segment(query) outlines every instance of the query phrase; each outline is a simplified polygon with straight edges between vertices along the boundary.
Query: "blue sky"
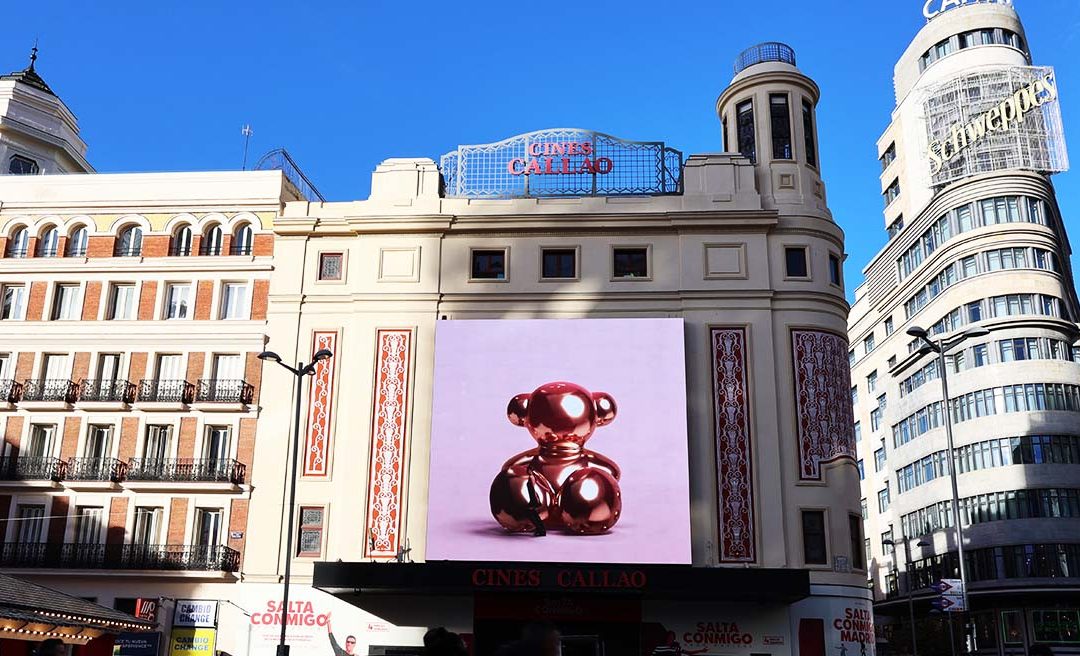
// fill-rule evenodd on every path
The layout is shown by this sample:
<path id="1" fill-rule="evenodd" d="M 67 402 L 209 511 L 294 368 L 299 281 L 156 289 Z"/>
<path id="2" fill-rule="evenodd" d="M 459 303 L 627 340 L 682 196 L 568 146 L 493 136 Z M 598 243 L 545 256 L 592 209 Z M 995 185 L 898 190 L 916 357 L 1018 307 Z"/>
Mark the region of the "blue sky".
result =
<path id="1" fill-rule="evenodd" d="M 847 234 L 847 281 L 862 281 L 861 268 L 885 242 L 875 141 L 887 125 L 894 102 L 891 79 L 894 62 L 923 23 L 920 0 L 757 0 L 516 2 L 489 0 L 376 0 L 244 3 L 215 1 L 74 3 L 46 0 L 5 6 L 8 35 L 0 44 L 0 69 L 22 69 L 35 36 L 41 40 L 38 70 L 78 116 L 91 161 L 100 172 L 237 169 L 242 163 L 241 125 L 252 124 L 251 157 L 284 145 L 329 200 L 366 198 L 373 166 L 387 157 L 438 156 L 464 143 L 482 143 L 545 127 L 586 127 L 632 139 L 663 140 L 688 154 L 722 149 L 714 101 L 731 79 L 733 60 L 746 45 L 777 39 L 795 47 L 801 69 L 822 87 L 819 121 L 823 169 L 832 210 Z M 1078 0 L 1014 0 L 1029 33 L 1035 64 L 1056 65 L 1072 159 L 1080 169 L 1080 7 Z M 1080 172 L 1054 178 L 1068 229 L 1080 242 Z"/>

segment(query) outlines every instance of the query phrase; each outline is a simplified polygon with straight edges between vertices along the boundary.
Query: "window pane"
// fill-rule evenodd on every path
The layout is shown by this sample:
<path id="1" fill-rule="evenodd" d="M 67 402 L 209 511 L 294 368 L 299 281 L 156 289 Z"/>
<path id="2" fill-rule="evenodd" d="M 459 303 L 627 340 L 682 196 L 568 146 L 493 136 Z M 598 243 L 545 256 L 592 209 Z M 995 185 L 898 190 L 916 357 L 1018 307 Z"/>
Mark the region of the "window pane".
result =
<path id="1" fill-rule="evenodd" d="M 613 252 L 613 274 L 615 278 L 641 278 L 648 277 L 648 252 L 646 248 L 616 248 Z"/>
<path id="2" fill-rule="evenodd" d="M 249 303 L 247 291 L 247 285 L 243 283 L 226 283 L 223 287 L 223 297 L 221 319 L 248 319 L 248 314 Z"/>
<path id="3" fill-rule="evenodd" d="M 756 149 L 754 119 L 753 105 L 752 101 L 747 101 L 738 105 L 736 110 L 737 116 L 737 133 L 739 153 L 749 158 L 751 161 L 756 163 Z"/>
<path id="4" fill-rule="evenodd" d="M 817 161 L 816 142 L 813 115 L 813 110 L 809 102 L 804 100 L 802 104 L 803 114 L 803 124 L 807 163 L 812 166 L 817 166 Z"/>
<path id="5" fill-rule="evenodd" d="M 773 159 L 793 159 L 791 137 L 790 112 L 787 95 L 783 94 L 770 94 L 770 112 L 773 153 Z"/>
<path id="6" fill-rule="evenodd" d="M 472 253 L 472 279 L 481 279 L 504 280 L 506 276 L 505 258 L 506 254 L 506 250 L 474 250 Z"/>
<path id="7" fill-rule="evenodd" d="M 785 248 L 786 276 L 796 278 L 803 278 L 808 277 L 808 266 L 806 249 L 801 247 Z"/>
<path id="8" fill-rule="evenodd" d="M 169 285 L 166 303 L 166 319 L 184 319 L 188 318 L 190 293 L 191 289 L 190 285 L 173 284 L 175 285 Z"/>
<path id="9" fill-rule="evenodd" d="M 804 562 L 808 564 L 827 564 L 827 555 L 824 516 L 824 511 L 803 511 L 802 516 L 804 552 Z"/>
<path id="10" fill-rule="evenodd" d="M 571 279 L 576 277 L 576 250 L 572 249 L 544 249 L 542 256 L 542 277 L 546 279 Z"/>
<path id="11" fill-rule="evenodd" d="M 343 253 L 321 253 L 320 258 L 318 280 L 338 281 L 342 280 L 343 272 Z"/>

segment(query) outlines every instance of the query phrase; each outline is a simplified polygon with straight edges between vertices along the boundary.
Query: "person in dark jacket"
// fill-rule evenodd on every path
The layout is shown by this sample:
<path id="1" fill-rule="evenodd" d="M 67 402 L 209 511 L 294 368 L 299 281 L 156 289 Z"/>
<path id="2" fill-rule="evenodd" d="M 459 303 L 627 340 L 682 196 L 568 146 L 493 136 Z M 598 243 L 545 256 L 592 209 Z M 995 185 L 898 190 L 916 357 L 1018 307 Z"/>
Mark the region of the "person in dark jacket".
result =
<path id="1" fill-rule="evenodd" d="M 356 643 L 356 639 L 354 635 L 347 635 L 345 639 L 345 644 L 344 648 L 337 642 L 333 633 L 330 620 L 328 619 L 326 624 L 328 632 L 328 636 L 335 656 L 357 656 L 354 651 Z"/>

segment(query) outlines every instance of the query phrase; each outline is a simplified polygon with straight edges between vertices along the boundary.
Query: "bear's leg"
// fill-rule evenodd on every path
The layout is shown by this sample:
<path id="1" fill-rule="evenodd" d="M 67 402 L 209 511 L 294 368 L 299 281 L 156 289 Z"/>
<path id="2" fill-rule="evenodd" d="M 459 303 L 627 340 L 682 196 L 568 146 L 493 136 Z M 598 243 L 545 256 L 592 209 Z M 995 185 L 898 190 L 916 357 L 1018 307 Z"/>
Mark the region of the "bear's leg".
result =
<path id="1" fill-rule="evenodd" d="M 503 528 L 512 533 L 521 533 L 532 532 L 537 535 L 544 535 L 544 523 L 548 522 L 555 495 L 550 485 L 542 476 L 523 465 L 513 465 L 500 472 L 493 481 L 489 495 L 491 513 Z"/>
<path id="2" fill-rule="evenodd" d="M 567 478 L 559 493 L 557 501 L 563 524 L 570 530 L 578 534 L 589 535 L 601 534 L 611 529 L 617 522 L 621 514 L 621 493 L 618 481 L 607 470 L 586 468 L 576 471 Z"/>

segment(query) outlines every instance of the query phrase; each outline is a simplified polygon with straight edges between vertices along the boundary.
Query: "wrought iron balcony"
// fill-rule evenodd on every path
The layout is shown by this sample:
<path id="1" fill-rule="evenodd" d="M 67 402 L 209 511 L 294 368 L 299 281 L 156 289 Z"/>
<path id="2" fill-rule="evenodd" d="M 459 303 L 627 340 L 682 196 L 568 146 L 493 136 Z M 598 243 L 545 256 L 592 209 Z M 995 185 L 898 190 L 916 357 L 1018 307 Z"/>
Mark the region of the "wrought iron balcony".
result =
<path id="1" fill-rule="evenodd" d="M 211 402 L 248 404 L 252 402 L 253 394 L 253 387 L 244 380 L 205 380 L 199 380 L 195 400 L 197 402 Z"/>
<path id="2" fill-rule="evenodd" d="M 132 481 L 195 482 L 221 482 L 239 485 L 244 482 L 246 466 L 233 459 L 176 459 L 154 458 L 133 458 L 128 465 L 125 480 Z"/>
<path id="3" fill-rule="evenodd" d="M 192 253 L 192 245 L 189 243 L 174 243 L 169 250 L 169 256 L 190 256 Z"/>
<path id="4" fill-rule="evenodd" d="M 0 480 L 15 481 L 27 481 L 34 480 L 59 482 L 65 478 L 66 470 L 66 463 L 58 459 L 50 457 L 14 456 L 0 457 Z"/>
<path id="5" fill-rule="evenodd" d="M 734 67 L 735 75 L 749 67 L 757 64 L 773 62 L 786 63 L 796 67 L 796 59 L 794 50 L 788 45 L 777 42 L 766 42 L 751 47 L 743 51 L 736 60 Z"/>
<path id="6" fill-rule="evenodd" d="M 14 247 L 10 247 L 6 250 L 5 257 L 10 258 L 26 258 L 28 254 L 28 248 L 24 247 L 18 248 Z"/>
<path id="7" fill-rule="evenodd" d="M 199 255 L 204 256 L 212 256 L 221 255 L 223 251 L 223 248 L 221 244 L 215 244 L 205 243 L 199 246 Z"/>
<path id="8" fill-rule="evenodd" d="M 11 568 L 53 568 L 76 569 L 201 571 L 236 572 L 239 568 L 239 552 L 222 545 L 207 546 L 199 545 L 139 545 L 93 544 L 25 543 L 5 543 L 0 546 L 0 567 Z"/>
<path id="9" fill-rule="evenodd" d="M 230 254 L 236 256 L 250 256 L 253 252 L 252 244 L 235 243 L 230 246 Z"/>
<path id="10" fill-rule="evenodd" d="M 79 387 L 79 400 L 85 402 L 113 402 L 130 403 L 134 401 L 135 395 L 135 385 L 125 380 L 93 379 L 83 379 Z"/>
<path id="11" fill-rule="evenodd" d="M 14 403 L 18 401 L 22 386 L 13 380 L 0 380 L 0 402 Z"/>
<path id="12" fill-rule="evenodd" d="M 144 379 L 140 382 L 137 394 L 137 401 L 142 402 L 190 403 L 194 393 L 194 386 L 185 380 L 174 380 Z"/>
<path id="13" fill-rule="evenodd" d="M 69 459 L 66 465 L 65 480 L 74 481 L 109 481 L 117 483 L 123 481 L 127 470 L 127 464 L 113 458 L 93 458 L 81 457 Z"/>
<path id="14" fill-rule="evenodd" d="M 25 402 L 62 402 L 71 403 L 75 401 L 77 394 L 77 385 L 70 380 L 58 379 L 34 379 L 23 382 L 21 400 Z"/>

